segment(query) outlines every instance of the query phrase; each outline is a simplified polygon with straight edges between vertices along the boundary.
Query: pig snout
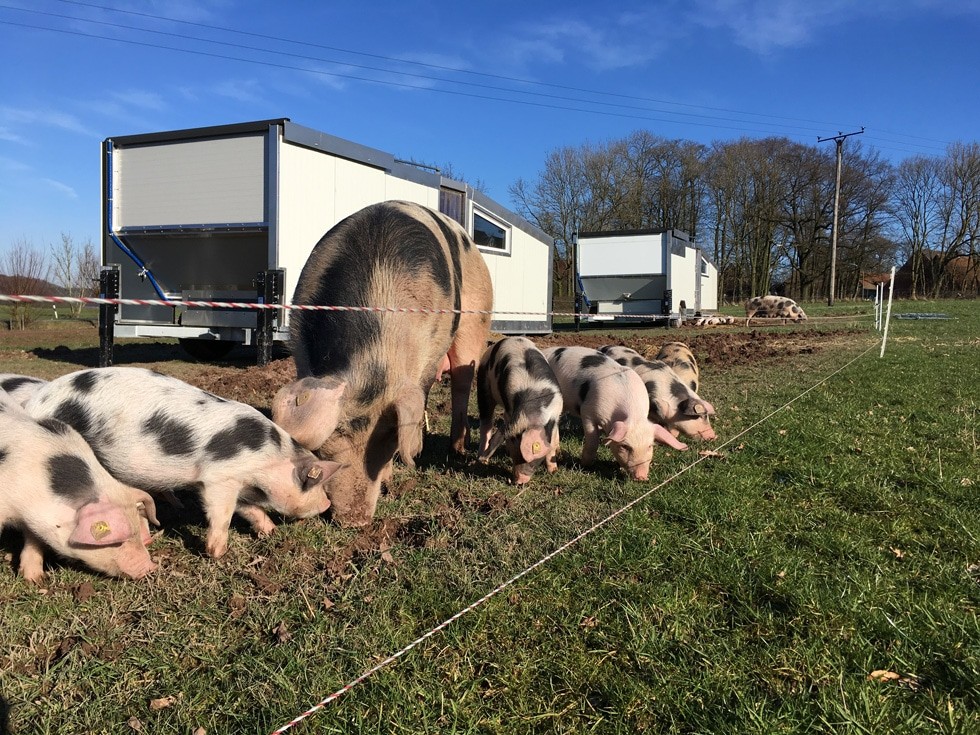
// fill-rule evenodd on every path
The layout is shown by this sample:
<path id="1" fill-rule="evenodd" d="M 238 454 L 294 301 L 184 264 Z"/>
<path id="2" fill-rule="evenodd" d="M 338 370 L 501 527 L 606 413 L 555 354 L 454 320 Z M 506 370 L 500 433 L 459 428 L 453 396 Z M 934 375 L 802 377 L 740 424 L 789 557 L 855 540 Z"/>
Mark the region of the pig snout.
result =
<path id="1" fill-rule="evenodd" d="M 644 481 L 648 480 L 651 463 L 648 461 L 636 465 L 632 465 L 628 468 L 628 472 L 631 478 L 638 481 Z"/>
<path id="2" fill-rule="evenodd" d="M 710 441 L 717 439 L 717 434 L 710 425 L 703 429 L 698 432 L 698 437 L 703 440 Z"/>
<path id="3" fill-rule="evenodd" d="M 118 560 L 120 574 L 134 580 L 140 579 L 155 571 L 158 567 L 149 557 L 146 553 L 145 548 L 142 548 L 143 553 L 141 554 L 135 549 L 121 548 Z"/>
<path id="4" fill-rule="evenodd" d="M 513 483 L 518 486 L 530 482 L 534 471 L 534 467 L 525 463 L 524 465 L 515 465 L 513 469 Z"/>

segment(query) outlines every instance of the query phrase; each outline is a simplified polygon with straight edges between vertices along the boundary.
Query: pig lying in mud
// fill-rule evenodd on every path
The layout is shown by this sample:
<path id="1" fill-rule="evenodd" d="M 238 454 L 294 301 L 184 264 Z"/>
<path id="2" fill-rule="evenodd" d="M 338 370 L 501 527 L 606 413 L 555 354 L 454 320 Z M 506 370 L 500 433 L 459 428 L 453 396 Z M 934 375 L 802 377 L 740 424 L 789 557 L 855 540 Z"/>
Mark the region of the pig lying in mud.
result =
<path id="1" fill-rule="evenodd" d="M 55 419 L 34 420 L 7 396 L 0 393 L 0 525 L 18 528 L 24 536 L 24 546 L 20 555 L 19 572 L 28 580 L 38 582 L 42 578 L 44 551 L 48 547 L 61 556 L 76 560 L 103 574 L 139 579 L 156 569 L 145 546 L 150 540 L 148 521 L 157 524 L 154 501 L 147 493 L 124 485 L 115 479 L 100 465 L 88 444 L 73 428 Z"/>
<path id="2" fill-rule="evenodd" d="M 605 434 L 611 450 L 618 463 L 634 480 L 648 479 L 655 441 L 683 451 L 687 446 L 677 441 L 667 429 L 648 420 L 649 402 L 643 382 L 637 373 L 616 363 L 613 359 L 590 348 L 571 346 L 546 348 L 543 352 L 554 372 L 561 388 L 565 411 L 581 418 L 583 429 L 582 465 L 588 467 L 595 462 L 601 434 Z"/>
<path id="3" fill-rule="evenodd" d="M 648 397 L 648 417 L 653 423 L 666 427 L 674 437 L 680 434 L 700 440 L 712 440 L 717 437 L 710 425 L 710 416 L 716 414 L 713 406 L 702 399 L 685 384 L 680 379 L 666 363 L 658 360 L 647 360 L 634 350 L 623 346 L 608 345 L 598 350 L 619 364 L 636 372 L 641 379 Z"/>
<path id="4" fill-rule="evenodd" d="M 554 459 L 560 445 L 558 424 L 563 405 L 561 390 L 550 366 L 542 353 L 529 339 L 522 337 L 505 337 L 488 348 L 481 359 L 477 374 L 477 393 L 480 421 L 480 461 L 487 462 L 501 444 L 505 444 L 513 463 L 513 482 L 518 485 L 528 482 L 536 468 L 543 462 L 550 473 L 558 469 Z M 491 434 L 495 409 L 499 404 L 502 408 L 504 419 L 503 426 Z"/>
<path id="5" fill-rule="evenodd" d="M 807 317 L 804 311 L 791 299 L 773 295 L 765 295 L 767 296 L 749 298 L 745 303 L 746 319 L 746 326 L 748 326 L 751 318 L 756 316 L 794 321 L 805 321 Z"/>
<path id="6" fill-rule="evenodd" d="M 383 482 L 390 477 L 396 451 L 408 466 L 414 466 L 414 457 L 421 451 L 423 418 L 429 390 L 448 360 L 452 396 L 451 445 L 456 453 L 464 453 L 468 437 L 467 406 L 475 372 L 489 335 L 490 313 L 453 313 L 453 310 L 490 312 L 493 303 L 492 286 L 485 261 L 467 232 L 453 220 L 436 211 L 408 202 L 385 202 L 367 207 L 339 222 L 314 247 L 300 275 L 292 301 L 297 304 L 423 309 L 419 314 L 382 311 L 297 311 L 291 316 L 290 341 L 299 380 L 283 388 L 272 403 L 273 419 L 303 445 L 347 467 L 328 482 L 332 518 L 341 525 L 363 526 L 372 520 Z"/>
<path id="7" fill-rule="evenodd" d="M 319 460 L 255 408 L 218 397 L 174 378 L 133 366 L 87 369 L 65 375 L 40 388 L 24 407 L 37 420 L 55 419 L 70 425 L 84 437 L 103 466 L 120 482 L 152 492 L 167 492 L 198 488 L 209 525 L 206 544 L 207 553 L 216 559 L 227 551 L 230 522 L 234 512 L 247 519 L 258 534 L 270 534 L 276 527 L 263 509 L 271 509 L 286 516 L 309 517 L 324 512 L 329 506 L 324 483 L 340 467 L 336 463 Z"/>

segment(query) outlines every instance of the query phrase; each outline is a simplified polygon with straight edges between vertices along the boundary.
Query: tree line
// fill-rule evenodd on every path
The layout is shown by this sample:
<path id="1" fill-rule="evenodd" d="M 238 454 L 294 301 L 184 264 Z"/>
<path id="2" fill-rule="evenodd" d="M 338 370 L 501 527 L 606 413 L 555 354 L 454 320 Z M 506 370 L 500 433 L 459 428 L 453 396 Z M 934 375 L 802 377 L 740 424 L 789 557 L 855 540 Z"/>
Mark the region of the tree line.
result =
<path id="1" fill-rule="evenodd" d="M 90 239 L 78 244 L 70 234 L 62 233 L 60 243 L 50 245 L 48 251 L 36 247 L 26 239 L 16 240 L 0 258 L 0 292 L 18 295 L 59 295 L 75 298 L 97 296 L 100 271 L 100 256 Z M 27 328 L 36 312 L 27 304 L 12 304 L 7 306 L 11 327 L 22 329 Z M 70 303 L 63 307 L 73 317 L 77 317 L 83 305 L 79 303 Z"/>
<path id="2" fill-rule="evenodd" d="M 717 142 L 709 145 L 660 137 L 640 130 L 620 140 L 557 149 L 548 154 L 536 181 L 518 180 L 509 190 L 517 211 L 556 239 L 554 270 L 556 296 L 573 294 L 574 272 L 572 245 L 576 232 L 665 228 L 682 230 L 694 238 L 719 270 L 720 298 L 734 303 L 751 296 L 777 292 L 802 300 L 821 300 L 830 294 L 830 262 L 837 152 L 833 146 L 808 145 L 777 137 Z M 978 267 L 977 233 L 980 228 L 980 144 L 953 144 L 939 157 L 914 156 L 895 166 L 855 140 L 844 147 L 839 200 L 835 297 L 860 297 L 862 279 L 908 261 L 911 269 L 911 296 L 936 296 L 953 291 L 977 295 Z"/>

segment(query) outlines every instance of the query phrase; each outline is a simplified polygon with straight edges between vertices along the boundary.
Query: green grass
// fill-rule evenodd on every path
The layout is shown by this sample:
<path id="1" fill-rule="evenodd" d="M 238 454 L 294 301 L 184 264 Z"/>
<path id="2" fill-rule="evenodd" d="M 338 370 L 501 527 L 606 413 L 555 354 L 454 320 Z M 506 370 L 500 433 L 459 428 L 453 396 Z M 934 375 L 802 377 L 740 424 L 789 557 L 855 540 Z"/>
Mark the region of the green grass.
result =
<path id="1" fill-rule="evenodd" d="M 980 733 L 980 477 L 978 457 L 980 306 L 977 302 L 901 303 L 892 311 L 944 311 L 956 319 L 940 322 L 892 321 L 884 359 L 870 327 L 806 354 L 704 372 L 702 393 L 718 408 L 719 457 L 706 457 L 620 516 L 427 640 L 298 726 L 297 733 Z M 142 583 L 108 580 L 68 566 L 53 569 L 43 593 L 0 568 L 0 694 L 9 709 L 10 731 L 20 733 L 120 733 L 133 716 L 151 733 L 263 733 L 272 731 L 587 528 L 693 463 L 697 454 L 658 451 L 649 483 L 626 481 L 604 449 L 596 470 L 582 471 L 575 460 L 581 438 L 573 424 L 566 425 L 559 471 L 520 489 L 508 485 L 503 457 L 486 467 L 445 461 L 445 428 L 440 422 L 415 471 L 397 469 L 395 491 L 378 506 L 394 535 L 381 545 L 317 520 L 283 524 L 273 537 L 259 541 L 237 527 L 228 557 L 216 562 L 199 557 L 200 521 L 168 529 L 152 548 L 163 569 Z M 890 682 L 868 680 L 877 669 L 903 677 Z M 152 711 L 150 701 L 173 696 L 172 705 Z M 15 534 L 4 533 L 4 549 L 15 549 Z"/>

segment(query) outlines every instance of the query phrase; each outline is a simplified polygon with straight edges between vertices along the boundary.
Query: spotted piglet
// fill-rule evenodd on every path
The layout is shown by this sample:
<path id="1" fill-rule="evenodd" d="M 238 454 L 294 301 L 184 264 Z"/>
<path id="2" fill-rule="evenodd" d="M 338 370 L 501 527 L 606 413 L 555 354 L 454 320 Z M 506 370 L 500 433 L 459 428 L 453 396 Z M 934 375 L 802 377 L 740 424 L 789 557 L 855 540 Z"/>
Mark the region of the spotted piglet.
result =
<path id="1" fill-rule="evenodd" d="M 696 393 L 699 389 L 699 367 L 696 359 L 686 343 L 674 341 L 666 343 L 662 346 L 655 359 L 663 362 L 669 366 L 680 379 Z"/>
<path id="2" fill-rule="evenodd" d="M 324 482 L 339 469 L 338 463 L 320 460 L 293 441 L 287 433 L 253 407 L 210 394 L 180 380 L 141 368 L 112 367 L 82 370 L 51 381 L 34 395 L 24 408 L 38 419 L 57 419 L 73 426 L 84 436 L 103 465 L 120 481 L 153 492 L 177 491 L 188 488 L 198 488 L 209 523 L 206 547 L 208 555 L 217 558 L 226 553 L 231 517 L 237 511 L 261 536 L 272 532 L 275 526 L 263 509 L 271 509 L 286 516 L 311 517 L 329 508 Z"/>
<path id="3" fill-rule="evenodd" d="M 581 461 L 584 466 L 591 466 L 596 458 L 601 433 L 607 435 L 607 443 L 620 466 L 634 479 L 647 480 L 655 441 L 682 450 L 688 448 L 663 427 L 653 423 L 647 417 L 649 405 L 643 382 L 635 372 L 618 364 L 610 358 L 590 348 L 571 346 L 549 348 L 542 351 L 559 381 L 566 411 L 581 418 L 584 434 Z"/>
<path id="4" fill-rule="evenodd" d="M 710 417 L 716 413 L 714 407 L 702 399 L 683 382 L 666 363 L 659 360 L 647 360 L 634 350 L 620 346 L 604 346 L 599 351 L 619 364 L 636 372 L 641 379 L 648 397 L 648 416 L 651 421 L 666 428 L 675 436 L 682 434 L 695 439 L 710 440 L 717 438 L 710 424 Z"/>
<path id="5" fill-rule="evenodd" d="M 34 583 L 42 578 L 45 548 L 50 548 L 61 556 L 77 560 L 91 568 L 111 576 L 141 578 L 156 568 L 145 548 L 150 539 L 148 521 L 156 523 L 154 501 L 144 492 L 124 485 L 109 475 L 99 463 L 86 441 L 68 425 L 53 419 L 34 420 L 4 393 L 0 392 L 0 525 L 18 528 L 24 536 L 24 546 L 20 556 L 19 573 Z"/>
<path id="6" fill-rule="evenodd" d="M 772 318 L 778 318 L 782 320 L 789 320 L 794 322 L 807 320 L 807 316 L 802 308 L 798 306 L 794 300 L 788 298 L 772 295 L 749 298 L 744 304 L 746 313 L 746 327 L 753 316 Z"/>
<path id="7" fill-rule="evenodd" d="M 563 406 L 561 390 L 550 366 L 542 353 L 529 339 L 522 337 L 505 337 L 492 345 L 484 352 L 477 371 L 477 395 L 480 418 L 480 441 L 479 460 L 486 463 L 504 442 L 513 463 L 513 481 L 517 486 L 528 482 L 536 468 L 543 462 L 550 473 L 558 469 L 555 459 L 559 444 L 558 422 Z M 504 425 L 492 433 L 494 413 L 497 405 L 503 407 Z"/>
<path id="8" fill-rule="evenodd" d="M 4 394 L 18 405 L 23 406 L 34 393 L 38 389 L 47 382 L 39 378 L 9 373 L 0 373 L 0 394 Z"/>

